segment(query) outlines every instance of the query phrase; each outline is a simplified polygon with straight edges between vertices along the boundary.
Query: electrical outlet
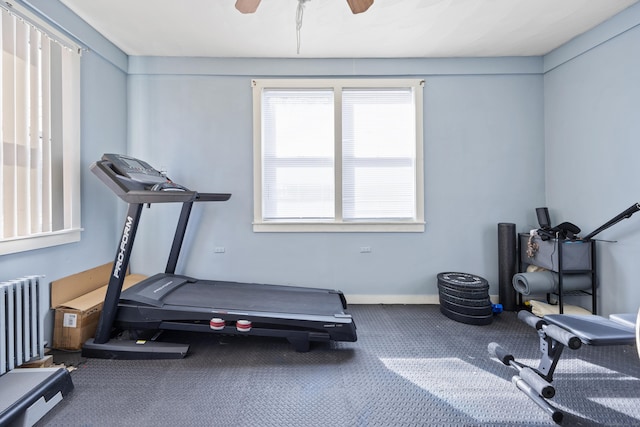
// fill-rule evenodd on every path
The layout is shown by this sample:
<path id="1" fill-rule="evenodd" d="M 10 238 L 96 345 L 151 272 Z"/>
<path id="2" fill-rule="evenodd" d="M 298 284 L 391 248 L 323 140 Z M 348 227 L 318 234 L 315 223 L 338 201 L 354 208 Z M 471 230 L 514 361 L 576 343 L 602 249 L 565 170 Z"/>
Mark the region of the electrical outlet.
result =
<path id="1" fill-rule="evenodd" d="M 225 247 L 215 247 L 214 249 L 214 253 L 225 253 Z"/>
<path id="2" fill-rule="evenodd" d="M 364 246 L 360 247 L 360 253 L 371 253 L 371 247 L 369 246 Z"/>

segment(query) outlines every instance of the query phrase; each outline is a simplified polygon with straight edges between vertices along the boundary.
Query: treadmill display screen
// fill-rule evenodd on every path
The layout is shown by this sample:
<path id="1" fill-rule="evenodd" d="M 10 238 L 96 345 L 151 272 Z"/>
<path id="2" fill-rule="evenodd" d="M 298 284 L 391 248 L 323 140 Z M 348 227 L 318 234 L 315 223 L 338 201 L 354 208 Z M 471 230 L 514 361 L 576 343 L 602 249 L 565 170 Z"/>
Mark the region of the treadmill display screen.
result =
<path id="1" fill-rule="evenodd" d="M 147 169 L 141 162 L 133 158 L 121 157 L 121 158 L 127 165 L 131 167 L 131 168 L 144 170 Z"/>
<path id="2" fill-rule="evenodd" d="M 152 166 L 141 160 L 119 154 L 104 154 L 102 159 L 110 162 L 113 169 L 120 175 L 141 183 L 150 185 L 153 184 L 167 182 L 167 178 L 160 172 L 152 167 Z"/>

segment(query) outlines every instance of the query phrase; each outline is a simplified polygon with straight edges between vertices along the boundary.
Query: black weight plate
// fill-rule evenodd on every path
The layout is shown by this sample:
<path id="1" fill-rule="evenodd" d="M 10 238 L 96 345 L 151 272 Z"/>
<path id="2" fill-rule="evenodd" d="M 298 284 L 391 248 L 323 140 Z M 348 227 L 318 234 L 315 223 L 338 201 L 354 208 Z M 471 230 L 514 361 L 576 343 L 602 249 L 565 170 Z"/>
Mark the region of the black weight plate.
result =
<path id="1" fill-rule="evenodd" d="M 445 300 L 441 300 L 440 305 L 445 308 L 452 312 L 459 314 L 474 316 L 484 316 L 493 314 L 492 307 L 490 303 L 485 303 L 485 305 L 480 307 L 468 306 L 457 304 L 452 303 Z"/>
<path id="2" fill-rule="evenodd" d="M 491 306 L 491 299 L 486 295 L 480 298 L 462 298 L 449 294 L 445 292 L 441 291 L 439 294 L 441 301 L 444 300 L 451 303 L 469 307 L 486 307 L 488 303 Z"/>
<path id="3" fill-rule="evenodd" d="M 485 316 L 472 316 L 456 313 L 440 305 L 440 311 L 446 316 L 451 319 L 462 323 L 474 325 L 487 325 L 491 323 L 493 319 L 493 315 Z"/>
<path id="4" fill-rule="evenodd" d="M 439 291 L 442 293 L 447 293 L 447 294 L 461 298 L 468 298 L 472 299 L 489 298 L 488 289 L 474 290 L 462 290 L 444 285 L 438 284 Z"/>
<path id="5" fill-rule="evenodd" d="M 478 276 L 465 273 L 451 272 L 441 273 L 437 274 L 438 283 L 441 284 L 460 289 L 488 289 L 489 287 L 487 280 Z"/>

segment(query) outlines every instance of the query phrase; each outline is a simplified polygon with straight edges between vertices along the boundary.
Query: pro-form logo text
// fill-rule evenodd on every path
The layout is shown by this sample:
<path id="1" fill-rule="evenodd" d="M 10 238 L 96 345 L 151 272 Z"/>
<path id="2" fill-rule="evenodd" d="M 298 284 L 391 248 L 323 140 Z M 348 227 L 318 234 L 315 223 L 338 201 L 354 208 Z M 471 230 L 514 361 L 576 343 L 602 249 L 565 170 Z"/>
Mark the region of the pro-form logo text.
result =
<path id="1" fill-rule="evenodd" d="M 120 249 L 116 261 L 113 276 L 116 278 L 120 278 L 120 274 L 122 267 L 124 261 L 125 255 L 126 246 L 128 242 L 133 219 L 129 215 L 126 220 L 125 226 L 123 232 L 122 239 L 120 245 Z"/>

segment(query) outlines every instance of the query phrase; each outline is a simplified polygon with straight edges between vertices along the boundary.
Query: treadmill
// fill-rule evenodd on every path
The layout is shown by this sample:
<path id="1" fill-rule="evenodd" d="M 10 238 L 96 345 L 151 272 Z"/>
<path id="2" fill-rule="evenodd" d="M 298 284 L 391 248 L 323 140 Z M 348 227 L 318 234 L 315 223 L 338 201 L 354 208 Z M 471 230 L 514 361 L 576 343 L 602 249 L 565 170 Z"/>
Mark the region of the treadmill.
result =
<path id="1" fill-rule="evenodd" d="M 142 160 L 118 154 L 104 154 L 101 160 L 91 165 L 91 171 L 119 197 L 129 204 L 95 337 L 84 343 L 82 353 L 84 357 L 138 359 L 182 358 L 188 353 L 188 345 L 167 343 L 155 340 L 128 340 L 112 338 L 118 332 L 128 330 L 136 337 L 138 333 L 169 330 L 205 332 L 217 334 L 279 337 L 286 338 L 298 352 L 309 351 L 311 342 L 345 341 L 354 343 L 357 339 L 355 322 L 347 311 L 346 297 L 338 290 L 196 279 L 175 273 L 177 263 L 193 204 L 197 202 L 217 202 L 229 200 L 231 193 L 201 193 L 190 190 L 174 182 Z M 183 203 L 165 271 L 150 277 L 123 291 L 122 288 L 143 206 L 155 203 Z M 250 329 L 243 325 L 237 321 L 250 321 Z"/>

